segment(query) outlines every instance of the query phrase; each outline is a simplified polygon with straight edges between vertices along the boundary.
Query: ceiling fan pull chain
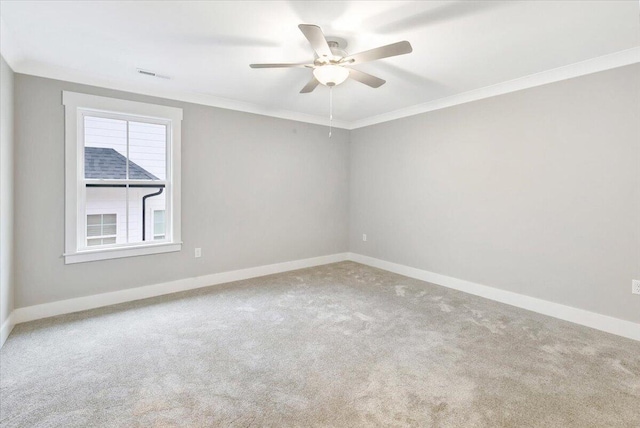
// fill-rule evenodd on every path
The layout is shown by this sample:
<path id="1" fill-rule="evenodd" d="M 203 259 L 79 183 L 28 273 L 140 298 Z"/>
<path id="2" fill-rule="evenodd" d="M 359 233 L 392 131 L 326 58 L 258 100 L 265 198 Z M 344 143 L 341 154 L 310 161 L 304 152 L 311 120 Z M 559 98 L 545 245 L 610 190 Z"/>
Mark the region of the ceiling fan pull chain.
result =
<path id="1" fill-rule="evenodd" d="M 332 112 L 332 93 L 333 87 L 331 86 L 329 87 L 330 91 L 330 103 L 329 122 L 329 138 L 331 138 L 332 134 L 332 121 L 333 117 Z"/>

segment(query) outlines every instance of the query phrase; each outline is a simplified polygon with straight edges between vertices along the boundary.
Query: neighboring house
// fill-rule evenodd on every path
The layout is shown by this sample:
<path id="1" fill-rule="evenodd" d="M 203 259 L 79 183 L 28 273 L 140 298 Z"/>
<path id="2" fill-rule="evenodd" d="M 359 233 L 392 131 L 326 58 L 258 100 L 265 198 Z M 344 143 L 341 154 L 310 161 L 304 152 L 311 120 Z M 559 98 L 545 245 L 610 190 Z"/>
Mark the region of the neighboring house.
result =
<path id="1" fill-rule="evenodd" d="M 87 240 L 87 246 L 140 242 L 143 242 L 143 214 L 144 216 L 145 241 L 165 239 L 165 193 L 153 195 L 162 189 L 158 187 L 127 188 L 117 184 L 100 184 L 99 187 L 86 187 Z M 85 177 L 89 179 L 116 180 L 126 179 L 127 167 L 127 158 L 114 149 L 103 147 L 85 147 Z M 128 164 L 130 179 L 154 181 L 159 178 L 130 160 Z M 127 208 L 129 215 L 129 228 L 127 237 Z M 145 208 L 143 213 L 143 199 L 146 195 Z M 155 186 L 152 182 L 143 184 L 147 186 Z"/>

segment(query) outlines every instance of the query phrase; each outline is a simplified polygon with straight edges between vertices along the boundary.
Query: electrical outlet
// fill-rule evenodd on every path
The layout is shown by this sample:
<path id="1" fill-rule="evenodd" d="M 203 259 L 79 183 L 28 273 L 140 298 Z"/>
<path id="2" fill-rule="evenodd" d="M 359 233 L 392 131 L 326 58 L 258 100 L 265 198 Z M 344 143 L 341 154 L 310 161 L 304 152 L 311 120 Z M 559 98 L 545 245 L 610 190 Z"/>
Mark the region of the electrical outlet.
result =
<path id="1" fill-rule="evenodd" d="M 635 294 L 639 294 L 640 296 L 640 280 L 633 280 L 632 283 L 632 293 Z"/>
<path id="2" fill-rule="evenodd" d="M 367 235 L 365 234 L 362 235 L 362 240 L 365 241 L 367 241 Z"/>
<path id="3" fill-rule="evenodd" d="M 201 249 L 202 248 L 195 248 L 195 258 L 200 258 L 202 254 Z"/>

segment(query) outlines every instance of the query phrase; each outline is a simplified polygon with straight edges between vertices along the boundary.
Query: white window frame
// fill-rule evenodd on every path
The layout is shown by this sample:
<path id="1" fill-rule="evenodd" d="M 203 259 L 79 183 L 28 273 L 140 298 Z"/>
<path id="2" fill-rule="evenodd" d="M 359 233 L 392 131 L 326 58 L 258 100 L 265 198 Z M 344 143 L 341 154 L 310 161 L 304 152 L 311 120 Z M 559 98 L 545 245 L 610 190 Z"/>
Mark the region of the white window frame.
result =
<path id="1" fill-rule="evenodd" d="M 182 109 L 171 107 L 65 91 L 62 95 L 65 110 L 65 249 L 64 256 L 66 264 L 180 251 L 182 246 L 181 234 L 181 135 Z M 155 241 L 98 248 L 87 247 L 86 242 L 82 242 L 86 233 L 86 214 L 84 210 L 85 181 L 84 176 L 84 115 L 93 112 L 98 116 L 112 115 L 121 117 L 130 116 L 129 120 L 142 119 L 168 124 L 167 147 L 167 177 L 165 190 L 168 202 L 165 216 L 166 240 Z M 107 183 L 111 180 L 101 180 Z"/>

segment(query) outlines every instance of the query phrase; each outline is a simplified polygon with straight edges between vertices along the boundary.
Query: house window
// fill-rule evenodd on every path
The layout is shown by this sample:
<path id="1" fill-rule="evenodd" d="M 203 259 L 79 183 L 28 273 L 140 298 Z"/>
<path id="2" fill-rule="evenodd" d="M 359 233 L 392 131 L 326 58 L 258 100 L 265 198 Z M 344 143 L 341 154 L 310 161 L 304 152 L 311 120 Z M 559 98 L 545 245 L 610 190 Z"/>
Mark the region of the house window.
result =
<path id="1" fill-rule="evenodd" d="M 66 234 L 65 263 L 72 263 L 141 255 L 180 250 L 180 136 L 182 113 L 181 109 L 68 92 L 64 92 L 66 131 Z"/>
<path id="2" fill-rule="evenodd" d="M 165 240 L 165 210 L 154 210 L 153 219 L 154 240 Z"/>
<path id="3" fill-rule="evenodd" d="M 87 217 L 87 246 L 106 245 L 116 243 L 117 221 L 117 214 L 89 214 Z"/>

